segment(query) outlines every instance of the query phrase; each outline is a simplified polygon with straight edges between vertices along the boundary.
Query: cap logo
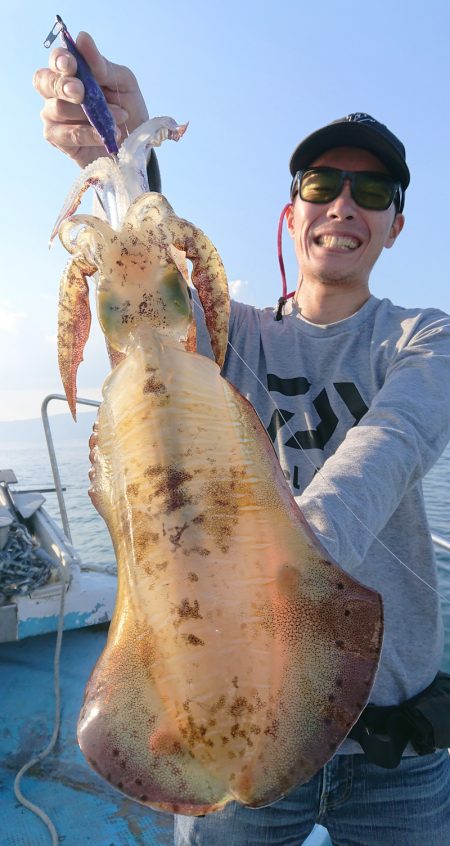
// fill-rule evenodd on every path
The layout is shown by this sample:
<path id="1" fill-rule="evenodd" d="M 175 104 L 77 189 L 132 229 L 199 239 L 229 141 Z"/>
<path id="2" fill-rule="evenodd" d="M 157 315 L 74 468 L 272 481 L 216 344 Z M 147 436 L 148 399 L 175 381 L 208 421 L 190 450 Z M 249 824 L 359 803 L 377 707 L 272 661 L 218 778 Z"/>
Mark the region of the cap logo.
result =
<path id="1" fill-rule="evenodd" d="M 377 122 L 373 117 L 366 113 L 352 113 L 348 115 L 343 119 L 351 122 L 366 123 L 370 124 L 377 123 Z"/>

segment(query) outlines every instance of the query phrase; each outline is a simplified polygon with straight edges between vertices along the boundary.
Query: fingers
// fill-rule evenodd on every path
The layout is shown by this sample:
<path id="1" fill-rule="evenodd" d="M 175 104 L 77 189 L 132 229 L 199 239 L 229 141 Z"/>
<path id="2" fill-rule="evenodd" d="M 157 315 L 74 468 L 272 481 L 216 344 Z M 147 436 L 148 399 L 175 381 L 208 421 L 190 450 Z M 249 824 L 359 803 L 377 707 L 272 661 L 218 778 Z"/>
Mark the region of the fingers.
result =
<path id="1" fill-rule="evenodd" d="M 80 52 L 86 60 L 93 74 L 100 86 L 108 86 L 113 80 L 113 63 L 109 62 L 99 51 L 93 38 L 86 32 L 80 32 L 76 40 L 76 45 Z"/>
<path id="2" fill-rule="evenodd" d="M 61 98 L 53 97 L 45 100 L 44 106 L 41 112 L 41 117 L 44 123 L 48 121 L 58 123 L 73 123 L 85 121 L 85 116 L 80 106 L 73 102 L 66 101 Z M 109 108 L 114 118 L 117 125 L 125 123 L 128 117 L 128 112 L 120 106 L 110 103 Z"/>
<path id="3" fill-rule="evenodd" d="M 49 67 L 40 69 L 34 74 L 33 85 L 45 100 L 58 99 L 71 103 L 81 104 L 85 94 L 83 83 L 76 77 L 77 67 L 76 58 L 65 48 L 61 46 L 52 51 L 49 58 Z M 99 52 L 92 37 L 87 33 L 80 33 L 77 39 L 77 46 L 80 51 L 90 66 L 93 74 L 101 86 L 105 86 L 112 75 L 112 65 Z"/>
<path id="4" fill-rule="evenodd" d="M 33 85 L 38 92 L 45 100 L 49 99 L 58 98 L 71 102 L 80 104 L 84 96 L 84 87 L 82 83 L 79 79 L 62 74 L 54 70 L 43 68 L 36 71 L 33 80 Z"/>
<path id="5" fill-rule="evenodd" d="M 103 144 L 99 136 L 89 123 L 81 107 L 85 94 L 83 83 L 75 75 L 77 70 L 76 58 L 62 45 L 52 51 L 49 58 L 49 67 L 37 70 L 33 79 L 34 87 L 45 101 L 41 114 L 44 130 L 44 137 L 83 167 L 100 155 Z M 77 47 L 89 65 L 94 76 L 102 88 L 118 129 L 119 142 L 148 118 L 148 112 L 134 74 L 126 67 L 110 62 L 99 51 L 92 37 L 87 32 L 81 32 L 76 41 Z"/>
<path id="6" fill-rule="evenodd" d="M 44 122 L 44 137 L 49 143 L 65 152 L 73 158 L 81 149 L 85 150 L 85 155 L 79 163 L 83 167 L 92 160 L 100 155 L 106 155 L 103 141 L 95 129 L 87 122 L 82 124 L 78 122 L 70 123 Z M 127 135 L 126 127 L 120 126 L 117 130 L 117 137 L 118 143 L 121 143 Z M 90 151 L 93 147 L 98 149 L 91 158 Z"/>
<path id="7" fill-rule="evenodd" d="M 73 103 L 66 102 L 58 98 L 47 99 L 40 114 L 44 127 L 44 138 L 54 146 L 66 151 L 71 156 L 76 148 L 85 147 L 98 147 L 103 150 L 103 142 L 98 133 L 87 120 L 80 106 Z M 120 132 L 119 141 L 126 135 L 123 127 L 129 115 L 123 108 L 110 104 L 110 109 Z"/>
<path id="8" fill-rule="evenodd" d="M 74 153 L 78 153 L 79 148 L 86 148 L 97 147 L 104 153 L 104 147 L 103 142 L 96 130 L 88 123 L 82 124 L 48 123 L 44 123 L 44 138 L 54 146 L 62 150 L 72 157 Z"/>

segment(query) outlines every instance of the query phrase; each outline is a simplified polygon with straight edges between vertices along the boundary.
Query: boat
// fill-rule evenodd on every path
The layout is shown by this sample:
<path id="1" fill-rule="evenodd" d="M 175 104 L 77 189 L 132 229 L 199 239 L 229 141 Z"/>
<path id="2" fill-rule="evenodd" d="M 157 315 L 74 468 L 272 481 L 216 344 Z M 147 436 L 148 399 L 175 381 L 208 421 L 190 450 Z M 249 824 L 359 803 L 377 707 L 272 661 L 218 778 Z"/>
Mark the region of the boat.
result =
<path id="1" fill-rule="evenodd" d="M 55 488 L 21 489 L 12 468 L 0 470 L 0 552 L 11 547 L 11 539 L 20 530 L 34 550 L 38 550 L 48 573 L 44 584 L 22 581 L 18 592 L 0 595 L 0 658 L 2 666 L 2 690 L 0 716 L 0 734 L 2 738 L 0 811 L 2 818 L 2 846 L 47 846 L 51 843 L 64 842 L 64 846 L 138 844 L 148 846 L 168 846 L 173 843 L 173 820 L 172 815 L 154 811 L 128 799 L 112 788 L 90 768 L 79 750 L 76 737 L 76 725 L 85 686 L 91 670 L 104 647 L 115 601 L 116 575 L 113 568 L 89 564 L 81 559 L 71 540 L 70 528 L 47 411 L 50 400 L 66 400 L 62 394 L 50 394 L 42 403 L 42 417 Z M 304 846 L 332 846 L 327 830 L 316 825 Z M 61 516 L 61 527 L 46 510 L 44 493 L 56 490 Z M 20 792 L 43 813 L 39 816 L 17 800 Z M 433 533 L 434 543 L 449 554 L 450 543 Z M 98 406 L 99 402 L 78 398 L 80 404 Z"/>

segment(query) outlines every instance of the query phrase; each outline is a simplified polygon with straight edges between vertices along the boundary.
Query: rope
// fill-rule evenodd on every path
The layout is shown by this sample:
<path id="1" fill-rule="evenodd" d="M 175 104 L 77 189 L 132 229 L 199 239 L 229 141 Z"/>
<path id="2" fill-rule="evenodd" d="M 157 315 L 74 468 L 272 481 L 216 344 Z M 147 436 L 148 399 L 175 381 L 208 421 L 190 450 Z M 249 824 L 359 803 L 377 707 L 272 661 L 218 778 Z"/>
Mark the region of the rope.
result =
<path id="1" fill-rule="evenodd" d="M 15 796 L 22 805 L 34 813 L 42 820 L 49 830 L 52 841 L 52 846 L 58 846 L 59 838 L 55 827 L 52 821 L 44 811 L 25 797 L 20 788 L 20 782 L 23 776 L 29 769 L 49 755 L 56 743 L 59 734 L 61 717 L 60 669 L 60 656 L 64 623 L 64 609 L 67 580 L 66 568 L 58 562 L 61 575 L 61 592 L 58 627 L 54 658 L 54 680 L 55 712 L 53 733 L 49 743 L 42 751 L 30 759 L 20 770 L 15 777 L 14 786 Z"/>
<path id="2" fill-rule="evenodd" d="M 15 519 L 11 525 L 6 545 L 0 552 L 0 592 L 7 596 L 28 594 L 33 590 L 49 581 L 55 566 L 59 566 L 61 578 L 61 592 L 58 627 L 54 659 L 54 681 L 55 709 L 54 726 L 51 738 L 47 746 L 25 763 L 17 774 L 14 781 L 14 793 L 20 803 L 39 817 L 48 828 L 52 841 L 52 846 L 58 846 L 59 840 L 55 826 L 44 810 L 27 799 L 21 791 L 20 782 L 23 776 L 30 768 L 39 763 L 53 750 L 59 734 L 61 717 L 60 670 L 60 656 L 64 623 L 64 609 L 67 580 L 66 567 L 58 561 L 54 561 L 48 553 L 42 549 L 24 525 Z"/>

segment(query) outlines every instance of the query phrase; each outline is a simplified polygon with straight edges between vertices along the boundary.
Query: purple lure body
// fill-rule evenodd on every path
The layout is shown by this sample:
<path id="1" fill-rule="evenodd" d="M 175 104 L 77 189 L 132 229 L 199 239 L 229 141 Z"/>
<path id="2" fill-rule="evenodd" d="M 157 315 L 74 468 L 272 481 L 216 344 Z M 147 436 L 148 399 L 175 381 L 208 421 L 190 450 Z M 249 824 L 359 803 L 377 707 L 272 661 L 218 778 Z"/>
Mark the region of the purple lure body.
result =
<path id="1" fill-rule="evenodd" d="M 83 83 L 85 90 L 85 98 L 81 105 L 89 121 L 99 134 L 109 154 L 118 154 L 118 147 L 115 135 L 116 125 L 102 90 L 95 79 L 88 64 L 79 51 L 67 30 L 63 27 L 61 34 L 64 44 L 76 59 L 77 63 L 77 71 L 76 75 Z"/>

